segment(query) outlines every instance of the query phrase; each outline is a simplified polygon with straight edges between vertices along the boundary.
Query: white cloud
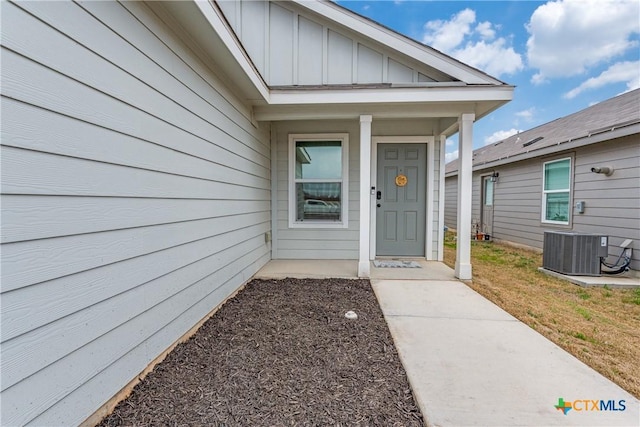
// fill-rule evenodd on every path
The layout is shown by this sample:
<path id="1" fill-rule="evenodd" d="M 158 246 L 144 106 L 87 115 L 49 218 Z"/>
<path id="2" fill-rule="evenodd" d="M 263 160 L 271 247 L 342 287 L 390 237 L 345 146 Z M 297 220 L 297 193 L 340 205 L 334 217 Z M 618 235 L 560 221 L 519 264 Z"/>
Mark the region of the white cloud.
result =
<path id="1" fill-rule="evenodd" d="M 627 89 L 622 93 L 625 93 L 640 88 L 640 75 L 638 76 L 636 76 L 635 79 L 631 80 L 632 81 L 627 82 Z"/>
<path id="2" fill-rule="evenodd" d="M 449 21 L 437 20 L 428 22 L 424 25 L 425 33 L 423 37 L 423 42 L 454 57 L 459 60 L 497 77 L 503 74 L 512 74 L 524 68 L 521 55 L 515 52 L 504 37 L 496 37 L 496 27 L 491 22 L 485 21 L 473 26 L 476 21 L 475 11 L 467 8 L 452 16 Z"/>
<path id="3" fill-rule="evenodd" d="M 446 146 L 449 147 L 453 146 L 458 143 L 454 140 L 450 138 L 447 138 L 446 141 Z"/>
<path id="4" fill-rule="evenodd" d="M 531 79 L 535 85 L 546 81 L 550 78 L 575 76 L 585 72 L 591 67 L 611 60 L 622 55 L 631 48 L 635 47 L 639 44 L 632 39 L 632 35 L 639 32 L 638 19 L 640 12 L 640 3 L 636 0 L 561 0 L 548 2 L 535 10 L 527 26 L 530 35 L 527 44 L 527 57 L 529 66 L 540 71 Z"/>
<path id="5" fill-rule="evenodd" d="M 423 38 L 423 42 L 443 52 L 448 52 L 455 48 L 463 42 L 465 36 L 471 33 L 471 25 L 476 21 L 476 16 L 474 11 L 468 8 L 459 12 L 448 21 L 438 20 L 427 22 L 424 27 L 426 31 Z"/>
<path id="6" fill-rule="evenodd" d="M 479 23 L 476 27 L 475 31 L 479 34 L 480 34 L 483 39 L 487 40 L 491 40 L 495 38 L 496 32 L 492 27 L 494 26 L 490 23 L 491 22 L 486 21 L 485 22 Z"/>
<path id="7" fill-rule="evenodd" d="M 529 109 L 523 110 L 515 113 L 515 115 L 519 118 L 521 118 L 528 122 L 532 121 L 533 117 L 535 113 L 535 107 L 530 107 Z"/>
<path id="8" fill-rule="evenodd" d="M 571 99 L 583 92 L 590 89 L 595 89 L 610 84 L 623 82 L 627 84 L 627 89 L 632 90 L 640 87 L 640 61 L 631 62 L 627 61 L 617 63 L 613 65 L 599 75 L 595 77 L 590 78 L 575 88 L 564 94 L 564 98 Z"/>
<path id="9" fill-rule="evenodd" d="M 459 151 L 457 150 L 454 151 L 449 153 L 445 153 L 445 162 L 447 163 L 454 160 L 458 158 L 459 154 Z"/>
<path id="10" fill-rule="evenodd" d="M 540 85 L 548 82 L 548 79 L 545 78 L 543 74 L 539 73 L 536 74 L 531 77 L 531 83 L 535 85 Z"/>
<path id="11" fill-rule="evenodd" d="M 452 55 L 459 60 L 484 71 L 491 75 L 498 76 L 502 74 L 513 74 L 523 68 L 522 57 L 514 51 L 512 47 L 506 47 L 506 39 L 500 38 L 491 43 L 480 41 L 476 43 L 468 43 L 464 48 L 453 51 Z"/>
<path id="12" fill-rule="evenodd" d="M 496 142 L 501 141 L 521 131 L 517 129 L 513 128 L 508 130 L 501 130 L 497 131 L 490 135 L 484 138 L 484 144 L 485 146 Z"/>

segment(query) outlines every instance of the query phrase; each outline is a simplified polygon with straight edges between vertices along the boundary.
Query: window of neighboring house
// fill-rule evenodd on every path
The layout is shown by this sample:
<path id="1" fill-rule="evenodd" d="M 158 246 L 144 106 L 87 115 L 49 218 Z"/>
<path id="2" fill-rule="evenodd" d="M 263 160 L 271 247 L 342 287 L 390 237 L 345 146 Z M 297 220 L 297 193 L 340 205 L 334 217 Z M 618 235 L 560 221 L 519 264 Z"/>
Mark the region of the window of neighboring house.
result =
<path id="1" fill-rule="evenodd" d="M 484 182 L 485 187 L 484 188 L 484 200 L 483 202 L 485 206 L 493 206 L 494 192 L 494 181 L 489 177 L 485 177 Z"/>
<path id="2" fill-rule="evenodd" d="M 542 212 L 542 222 L 568 225 L 571 211 L 570 207 L 571 177 L 571 158 L 567 158 L 544 163 L 543 168 L 543 189 Z"/>
<path id="3" fill-rule="evenodd" d="M 348 134 L 298 134 L 289 136 L 289 227 L 326 228 L 348 227 L 347 213 L 348 209 Z"/>

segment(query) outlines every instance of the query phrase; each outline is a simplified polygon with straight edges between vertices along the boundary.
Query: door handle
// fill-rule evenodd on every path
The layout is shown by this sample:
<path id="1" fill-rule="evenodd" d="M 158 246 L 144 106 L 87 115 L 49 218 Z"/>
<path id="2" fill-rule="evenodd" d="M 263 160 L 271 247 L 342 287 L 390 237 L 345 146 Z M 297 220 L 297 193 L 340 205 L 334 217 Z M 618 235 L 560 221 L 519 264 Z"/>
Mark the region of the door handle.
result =
<path id="1" fill-rule="evenodd" d="M 381 191 L 377 191 L 376 195 L 376 199 L 379 200 L 381 200 Z"/>

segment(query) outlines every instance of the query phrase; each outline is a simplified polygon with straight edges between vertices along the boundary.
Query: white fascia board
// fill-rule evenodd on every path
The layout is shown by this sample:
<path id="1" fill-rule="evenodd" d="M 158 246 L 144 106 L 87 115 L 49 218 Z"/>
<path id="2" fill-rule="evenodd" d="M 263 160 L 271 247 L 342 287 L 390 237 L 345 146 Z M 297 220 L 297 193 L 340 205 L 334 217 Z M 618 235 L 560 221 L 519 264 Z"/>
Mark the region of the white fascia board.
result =
<path id="1" fill-rule="evenodd" d="M 254 108 L 254 118 L 259 121 L 302 120 L 327 120 L 356 119 L 365 112 L 377 119 L 402 119 L 417 118 L 422 119 L 449 117 L 456 117 L 464 111 L 473 111 L 477 103 L 468 102 L 458 103 L 402 103 L 392 104 L 387 103 L 369 104 L 344 104 L 338 105 L 334 104 L 314 105 L 294 105 L 259 107 Z"/>
<path id="2" fill-rule="evenodd" d="M 202 14 L 227 47 L 235 59 L 244 71 L 266 102 L 268 102 L 270 97 L 269 88 L 253 65 L 244 49 L 222 15 L 222 12 L 210 1 L 200 1 L 196 0 L 194 2 Z"/>
<path id="3" fill-rule="evenodd" d="M 424 64 L 437 69 L 458 79 L 469 84 L 482 84 L 503 85 L 504 83 L 478 70 L 468 67 L 452 58 L 433 49 L 420 45 L 416 42 L 411 42 L 403 36 L 383 27 L 374 25 L 370 21 L 347 13 L 329 2 L 321 1 L 293 0 L 296 4 L 341 24 L 359 33 L 364 36 L 375 40 Z"/>
<path id="4" fill-rule="evenodd" d="M 493 101 L 510 101 L 513 96 L 513 86 L 472 86 L 441 88 L 399 88 L 334 90 L 272 91 L 270 96 L 269 105 L 293 105 L 304 104 L 308 105 L 321 104 L 351 104 L 384 103 L 440 102 L 470 102 Z"/>

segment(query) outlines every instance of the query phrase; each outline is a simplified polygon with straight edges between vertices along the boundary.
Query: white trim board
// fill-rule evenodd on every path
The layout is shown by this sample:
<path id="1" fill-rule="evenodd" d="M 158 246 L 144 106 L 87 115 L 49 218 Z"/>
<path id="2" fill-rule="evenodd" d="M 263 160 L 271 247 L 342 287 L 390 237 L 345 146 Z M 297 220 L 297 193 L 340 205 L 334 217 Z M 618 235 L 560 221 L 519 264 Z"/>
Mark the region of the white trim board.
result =
<path id="1" fill-rule="evenodd" d="M 438 216 L 439 220 L 438 225 L 438 254 L 437 261 L 443 262 L 444 258 L 444 245 L 445 231 L 444 233 L 445 222 L 444 218 L 445 212 L 445 171 L 446 135 L 440 135 L 440 158 L 439 162 L 440 168 L 439 175 L 439 211 Z"/>
<path id="2" fill-rule="evenodd" d="M 511 100 L 513 95 L 513 86 L 460 86 L 456 85 L 448 87 L 423 87 L 417 86 L 409 87 L 353 88 L 326 88 L 322 90 L 310 90 L 290 88 L 271 89 L 268 101 L 269 105 L 326 104 L 379 103 L 414 103 L 421 102 L 468 103 L 492 101 L 499 102 Z"/>
<path id="3" fill-rule="evenodd" d="M 349 210 L 349 133 L 293 133 L 288 135 L 288 224 L 288 228 L 314 228 L 318 229 L 341 228 L 348 228 L 349 220 L 348 216 Z M 296 142 L 301 141 L 321 141 L 325 140 L 340 140 L 342 153 L 341 204 L 342 213 L 340 222 L 332 222 L 314 221 L 302 222 L 296 220 L 296 211 L 295 186 L 296 182 L 295 173 L 296 156 L 295 147 Z M 321 178 L 318 182 L 325 182 Z"/>
<path id="4" fill-rule="evenodd" d="M 202 15 L 209 23 L 211 27 L 217 34 L 229 50 L 232 55 L 260 94 L 264 100 L 269 100 L 269 89 L 262 77 L 254 67 L 249 56 L 227 23 L 223 13 L 219 9 L 217 5 L 213 2 L 202 2 L 196 1 L 194 3 Z"/>

